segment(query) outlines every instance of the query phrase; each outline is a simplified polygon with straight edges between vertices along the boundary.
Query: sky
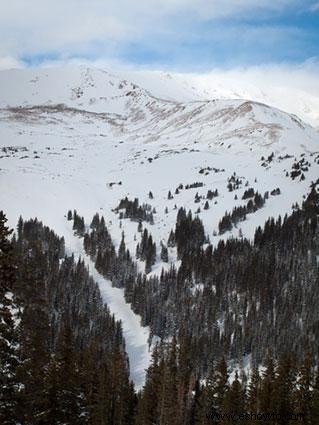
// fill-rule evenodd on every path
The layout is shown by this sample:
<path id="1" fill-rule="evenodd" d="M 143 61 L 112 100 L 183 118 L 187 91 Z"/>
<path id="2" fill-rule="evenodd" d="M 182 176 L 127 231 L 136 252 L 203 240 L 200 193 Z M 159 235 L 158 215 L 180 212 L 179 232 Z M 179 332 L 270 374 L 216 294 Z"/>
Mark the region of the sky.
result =
<path id="1" fill-rule="evenodd" d="M 113 0 L 1 0 L 0 5 L 0 67 L 29 66 L 37 66 L 50 61 L 86 60 L 91 61 L 100 61 L 152 68 L 171 69 L 178 71 L 203 72 L 216 67 L 221 68 L 246 67 L 272 63 L 303 63 L 309 61 L 318 61 L 319 53 L 319 0 Z"/>
<path id="2" fill-rule="evenodd" d="M 110 70 L 135 69 L 159 70 L 203 76 L 202 83 L 213 85 L 219 79 L 234 82 L 269 92 L 275 86 L 279 97 L 291 92 L 302 94 L 302 107 L 315 123 L 319 123 L 319 0 L 95 0 L 0 0 L 0 70 L 23 67 L 61 66 L 70 63 L 92 65 Z"/>

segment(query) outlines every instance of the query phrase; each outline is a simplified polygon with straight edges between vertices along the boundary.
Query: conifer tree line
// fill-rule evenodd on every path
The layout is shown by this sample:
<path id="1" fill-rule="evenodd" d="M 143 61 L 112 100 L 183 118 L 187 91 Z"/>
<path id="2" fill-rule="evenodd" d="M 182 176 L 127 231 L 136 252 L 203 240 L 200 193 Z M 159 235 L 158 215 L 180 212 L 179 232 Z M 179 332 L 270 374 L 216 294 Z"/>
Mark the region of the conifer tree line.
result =
<path id="1" fill-rule="evenodd" d="M 152 270 L 151 269 L 152 265 L 155 264 L 156 258 L 156 244 L 153 240 L 151 235 L 149 234 L 147 229 L 145 228 L 142 235 L 141 240 L 141 242 L 137 244 L 136 253 L 136 258 L 145 261 L 145 272 L 148 273 Z M 123 242 L 124 244 L 124 239 Z"/>
<path id="2" fill-rule="evenodd" d="M 226 212 L 220 221 L 218 226 L 220 235 L 224 234 L 227 231 L 229 231 L 241 221 L 246 221 L 246 215 L 253 213 L 264 206 L 266 200 L 269 196 L 269 192 L 265 193 L 264 198 L 257 192 L 251 196 L 250 188 L 249 190 L 244 192 L 243 199 L 249 199 L 247 205 L 234 207 L 231 213 Z"/>
<path id="3" fill-rule="evenodd" d="M 5 425 L 64 424 L 133 424 L 136 397 L 133 385 L 129 379 L 129 366 L 120 322 L 116 321 L 103 302 L 97 285 L 91 278 L 81 259 L 76 261 L 73 256 L 66 257 L 64 251 L 64 240 L 35 219 L 25 222 L 20 217 L 16 236 L 10 239 L 11 231 L 7 228 L 5 215 L 0 211 L 0 423 Z"/>
<path id="4" fill-rule="evenodd" d="M 128 369 L 120 323 L 116 322 L 101 301 L 97 288 L 89 277 L 82 261 L 64 255 L 64 241 L 35 219 L 24 223 L 20 217 L 17 235 L 10 239 L 12 233 L 6 225 L 6 217 L 0 212 L 0 420 L 3 425 L 31 424 L 70 425 L 75 424 L 110 425 L 194 425 L 225 424 L 228 417 L 216 415 L 273 413 L 277 416 L 264 421 L 247 419 L 247 422 L 289 425 L 295 423 L 314 425 L 319 424 L 319 368 L 313 366 L 313 356 L 305 350 L 303 358 L 298 359 L 292 353 L 282 353 L 277 360 L 268 352 L 261 372 L 255 366 L 248 376 L 242 369 L 231 378 L 225 357 L 216 358 L 211 352 L 205 379 L 196 373 L 189 336 L 173 336 L 169 342 L 163 340 L 155 346 L 143 389 L 137 394 L 128 378 Z"/>
<path id="5" fill-rule="evenodd" d="M 124 288 L 126 300 L 131 303 L 133 311 L 142 316 L 142 324 L 150 326 L 151 338 L 155 335 L 164 341 L 175 335 L 189 340 L 189 350 L 196 376 L 206 377 L 209 369 L 208 360 L 213 352 L 216 357 L 225 355 L 227 360 L 240 360 L 250 354 L 254 363 L 258 365 L 265 361 L 270 346 L 276 358 L 287 349 L 297 356 L 303 356 L 306 346 L 311 351 L 313 365 L 317 362 L 318 355 L 317 344 L 319 337 L 318 317 L 319 313 L 319 276 L 318 271 L 319 237 L 318 215 L 319 211 L 318 181 L 312 185 L 310 194 L 300 207 L 296 207 L 290 216 L 268 219 L 263 228 L 257 228 L 253 242 L 243 238 L 221 241 L 215 248 L 208 242 L 201 219 L 182 208 L 178 211 L 175 229 L 170 232 L 167 246 L 176 249 L 177 258 L 182 261 L 178 271 L 173 263 L 167 271 L 163 270 L 160 276 L 148 276 L 153 261 L 154 239 L 149 244 L 150 234 L 143 233 L 143 253 L 142 258 L 139 245 L 137 256 L 141 259 L 151 258 L 144 273 L 137 273 L 135 259 L 126 252 L 126 263 L 117 262 L 123 279 L 116 279 L 116 284 Z M 97 244 L 96 249 L 86 249 L 98 266 L 101 273 L 114 280 L 107 256 L 101 261 L 106 252 L 104 244 Z M 85 235 L 84 240 L 97 240 L 92 229 Z M 114 257 L 119 258 L 110 239 L 109 240 Z M 121 244 L 124 253 L 124 238 Z M 105 253 L 98 257 L 98 251 Z M 168 259 L 165 252 L 163 258 Z"/>
<path id="6" fill-rule="evenodd" d="M 139 205 L 139 202 L 137 198 L 134 199 L 134 201 L 130 201 L 126 196 L 125 198 L 121 200 L 119 204 L 115 210 L 116 212 L 120 212 L 120 218 L 129 218 L 135 221 L 144 221 L 148 222 L 152 225 L 154 223 L 153 214 L 157 211 L 154 209 L 152 209 L 151 205 L 147 204 Z M 153 199 L 153 195 L 151 191 L 148 198 Z"/>
<path id="7" fill-rule="evenodd" d="M 136 265 L 131 259 L 131 255 L 125 244 L 124 235 L 123 236 L 117 253 L 110 235 L 107 229 L 103 215 L 101 218 L 98 214 L 95 214 L 90 225 L 90 231 L 85 233 L 83 241 L 85 251 L 94 259 L 96 269 L 107 278 L 111 280 L 113 285 L 119 287 L 125 286 L 133 279 L 137 272 Z M 142 253 L 144 256 L 144 251 Z"/>
<path id="8" fill-rule="evenodd" d="M 231 375 L 230 370 L 224 357 L 217 359 L 211 358 L 207 375 L 204 381 L 195 377 L 190 358 L 187 339 L 178 339 L 174 337 L 170 343 L 161 343 L 154 348 L 151 364 L 147 371 L 146 381 L 137 406 L 136 425 L 177 425 L 181 424 L 190 425 L 203 425 L 232 423 L 275 424 L 286 425 L 293 423 L 315 425 L 319 424 L 319 374 L 318 367 L 312 367 L 311 355 L 307 352 L 298 360 L 290 353 L 283 353 L 276 361 L 270 350 L 267 354 L 262 371 L 255 367 L 246 374 L 244 370 L 238 370 Z M 233 421 L 225 415 L 242 415 L 242 421 Z"/>

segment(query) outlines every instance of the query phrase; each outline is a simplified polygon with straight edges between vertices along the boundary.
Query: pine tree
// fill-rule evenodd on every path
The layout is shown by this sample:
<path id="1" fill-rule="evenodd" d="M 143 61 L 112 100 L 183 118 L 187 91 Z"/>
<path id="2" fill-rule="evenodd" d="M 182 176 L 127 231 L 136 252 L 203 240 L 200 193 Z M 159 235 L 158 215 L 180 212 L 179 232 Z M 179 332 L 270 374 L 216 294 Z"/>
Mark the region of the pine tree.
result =
<path id="1" fill-rule="evenodd" d="M 101 358 L 101 353 L 98 348 L 97 341 L 93 341 L 82 353 L 79 367 L 80 371 L 81 387 L 84 394 L 84 411 L 85 423 L 92 425 L 108 424 L 112 422 L 109 414 L 111 406 L 110 369 L 109 365 L 106 358 Z"/>
<path id="2" fill-rule="evenodd" d="M 118 252 L 118 255 L 119 259 L 123 261 L 125 259 L 126 253 L 126 247 L 124 237 L 124 232 L 122 232 L 122 236 L 121 241 Z"/>
<path id="3" fill-rule="evenodd" d="M 17 231 L 18 240 L 21 240 L 22 236 L 24 223 L 21 215 L 20 215 L 18 220 Z"/>
<path id="4" fill-rule="evenodd" d="M 275 366 L 273 357 L 271 351 L 269 351 L 265 362 L 265 366 L 266 368 L 262 376 L 262 380 L 260 398 L 260 404 L 261 412 L 266 413 L 273 412 L 275 411 L 274 407 L 275 407 L 274 397 L 275 389 Z"/>
<path id="5" fill-rule="evenodd" d="M 195 403 L 195 412 L 194 425 L 208 425 L 212 424 L 215 418 L 214 415 L 215 411 L 212 403 L 211 402 L 211 398 L 209 392 L 209 387 L 206 385 L 197 390 L 197 399 Z"/>
<path id="6" fill-rule="evenodd" d="M 175 247 L 176 243 L 175 237 L 175 233 L 171 229 L 169 236 L 168 241 L 167 243 L 168 247 Z"/>
<path id="7" fill-rule="evenodd" d="M 0 210 L 0 421 L 2 425 L 16 424 L 19 405 L 18 391 L 19 387 L 19 382 L 17 376 L 17 368 L 19 364 L 18 355 L 18 343 L 14 319 L 14 311 L 16 306 L 13 301 L 13 289 L 15 277 L 15 270 L 12 247 L 9 238 L 12 232 L 6 225 L 7 220 L 3 212 Z"/>
<path id="8" fill-rule="evenodd" d="M 168 262 L 168 250 L 166 246 L 162 243 L 161 244 L 161 260 L 164 262 Z"/>
<path id="9" fill-rule="evenodd" d="M 24 418 L 23 422 L 38 424 L 43 422 L 43 416 L 46 409 L 46 400 L 44 395 L 43 382 L 45 378 L 49 361 L 49 350 L 50 332 L 48 312 L 48 308 L 45 293 L 45 287 L 41 270 L 41 260 L 43 256 L 39 245 L 35 243 L 28 243 L 29 256 L 25 259 L 23 274 L 24 296 L 24 307 L 23 312 L 19 326 L 20 338 L 20 352 L 21 364 L 18 371 L 23 387 L 22 393 L 24 408 Z"/>
<path id="10" fill-rule="evenodd" d="M 236 370 L 234 381 L 231 384 L 226 392 L 224 401 L 223 406 L 223 412 L 228 413 L 241 414 L 244 410 L 244 395 L 242 387 L 240 382 L 238 378 L 238 374 Z"/>
<path id="11" fill-rule="evenodd" d="M 224 357 L 222 357 L 222 359 L 218 362 L 215 373 L 214 380 L 214 391 L 215 395 L 216 411 L 220 413 L 223 411 L 223 410 L 225 395 L 228 389 L 228 378 L 227 365 L 226 361 Z"/>
<path id="12" fill-rule="evenodd" d="M 110 357 L 110 376 L 109 385 L 111 397 L 110 412 L 111 424 L 118 425 L 128 425 L 131 423 L 133 414 L 132 410 L 134 407 L 132 404 L 132 386 L 131 386 L 128 378 L 127 367 L 125 363 L 125 359 L 117 345 L 113 350 Z"/>
<path id="13" fill-rule="evenodd" d="M 198 379 L 196 379 L 194 385 L 192 393 L 193 395 L 192 403 L 189 414 L 189 425 L 197 425 L 197 424 L 200 419 L 200 417 L 197 412 L 199 411 L 200 407 L 200 401 L 201 389 L 200 384 Z"/>
<path id="14" fill-rule="evenodd" d="M 77 354 L 75 349 L 74 340 L 68 319 L 64 326 L 60 339 L 56 357 L 57 363 L 57 403 L 59 407 L 57 423 L 67 423 L 71 425 L 75 425 L 84 423 L 83 410 L 83 406 L 85 403 L 83 392 L 81 389 L 79 380 L 80 374 L 78 363 Z"/>
<path id="15" fill-rule="evenodd" d="M 261 380 L 258 369 L 257 367 L 254 367 L 250 381 L 248 385 L 247 396 L 247 409 L 249 413 L 253 413 L 255 414 L 260 412 L 259 402 L 260 390 Z"/>
<path id="16" fill-rule="evenodd" d="M 90 228 L 93 229 L 98 229 L 100 225 L 100 218 L 98 213 L 96 213 L 93 217 L 92 221 L 90 225 Z"/>
<path id="17" fill-rule="evenodd" d="M 216 374 L 214 368 L 214 364 L 212 364 L 211 369 L 209 373 L 207 378 L 206 383 L 201 389 L 199 395 L 196 407 L 195 420 L 195 425 L 208 425 L 215 421 L 217 417 L 213 416 L 217 413 L 216 398 L 216 384 L 215 380 L 216 378 Z"/>
<path id="18" fill-rule="evenodd" d="M 280 356 L 278 363 L 276 381 L 275 379 L 274 397 L 273 401 L 274 401 L 275 412 L 281 415 L 281 419 L 280 423 L 284 425 L 288 424 L 289 420 L 289 416 L 293 413 L 292 393 L 295 383 L 295 370 L 292 358 L 292 356 L 287 353 L 285 353 Z"/>
<path id="19" fill-rule="evenodd" d="M 296 407 L 295 412 L 296 414 L 300 413 L 305 415 L 305 422 L 309 424 L 310 423 L 313 388 L 313 380 L 311 364 L 311 356 L 308 351 L 305 355 L 299 371 L 299 377 L 297 385 L 297 389 L 295 391 L 295 403 Z"/>
<path id="20" fill-rule="evenodd" d="M 176 347 L 176 339 L 174 338 L 169 348 L 168 358 L 165 363 L 164 368 L 163 375 L 163 379 L 161 393 L 161 398 L 159 412 L 159 425 L 179 425 L 180 423 L 178 415 L 177 394 L 177 385 L 176 376 L 177 370 Z"/>
<path id="21" fill-rule="evenodd" d="M 310 416 L 305 418 L 308 423 L 310 417 L 310 421 L 311 425 L 319 425 L 319 367 L 317 366 L 316 376 L 315 379 L 313 387 L 312 395 L 312 399 Z"/>
<path id="22" fill-rule="evenodd" d="M 44 396 L 46 401 L 45 404 L 45 408 L 41 424 L 46 425 L 58 425 L 60 422 L 60 413 L 59 398 L 60 394 L 59 369 L 59 365 L 55 355 L 52 355 L 49 361 L 47 372 L 44 378 Z"/>
<path id="23" fill-rule="evenodd" d="M 139 401 L 138 408 L 136 424 L 140 425 L 152 425 L 158 423 L 159 411 L 160 397 L 161 393 L 162 381 L 163 364 L 159 357 L 159 353 L 157 345 L 153 350 L 152 357 L 152 361 L 147 371 L 145 383 L 141 397 Z"/>

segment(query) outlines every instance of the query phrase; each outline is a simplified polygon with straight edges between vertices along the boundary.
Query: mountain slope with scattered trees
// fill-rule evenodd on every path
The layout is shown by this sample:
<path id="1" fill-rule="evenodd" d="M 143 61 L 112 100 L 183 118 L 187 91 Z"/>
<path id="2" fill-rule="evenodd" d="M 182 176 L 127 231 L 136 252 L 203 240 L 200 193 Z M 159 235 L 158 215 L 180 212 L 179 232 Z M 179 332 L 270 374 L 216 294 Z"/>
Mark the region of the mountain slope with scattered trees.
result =
<path id="1" fill-rule="evenodd" d="M 276 357 L 288 349 L 297 355 L 302 355 L 306 346 L 311 350 L 314 363 L 317 357 L 316 346 L 319 337 L 318 310 L 315 306 L 319 305 L 318 267 L 319 241 L 318 225 L 319 199 L 317 181 L 301 208 L 296 207 L 292 215 L 268 220 L 263 228 L 257 227 L 253 243 L 243 238 L 221 241 L 214 249 L 208 242 L 200 219 L 184 209 L 179 210 L 175 229 L 171 234 L 168 246 L 175 246 L 181 263 L 178 269 L 173 265 L 166 271 L 162 270 L 160 276 L 148 275 L 151 265 L 149 258 L 153 258 L 153 242 L 147 234 L 142 235 L 143 251 L 139 248 L 137 258 L 146 262 L 146 274 L 138 272 L 134 259 L 125 248 L 124 236 L 117 254 L 110 238 L 102 237 L 107 231 L 104 224 L 101 229 L 95 228 L 84 236 L 85 249 L 92 257 L 101 273 L 125 290 L 126 301 L 131 303 L 133 310 L 142 317 L 142 323 L 151 327 L 151 333 L 165 340 L 175 335 L 189 338 L 190 351 L 196 376 L 206 376 L 209 360 L 212 354 L 239 360 L 248 355 L 252 356 L 253 363 L 260 364 L 265 360 L 268 348 L 272 347 Z"/>

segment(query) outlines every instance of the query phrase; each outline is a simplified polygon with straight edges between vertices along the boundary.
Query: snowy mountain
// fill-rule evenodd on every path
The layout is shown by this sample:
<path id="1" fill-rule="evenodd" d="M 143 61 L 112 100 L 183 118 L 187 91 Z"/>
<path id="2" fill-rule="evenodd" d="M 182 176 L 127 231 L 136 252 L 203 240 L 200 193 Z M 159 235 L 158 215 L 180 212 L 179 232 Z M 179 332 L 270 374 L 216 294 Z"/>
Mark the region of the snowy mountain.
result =
<path id="1" fill-rule="evenodd" d="M 167 99 L 179 96 L 171 90 L 164 96 L 160 78 L 153 92 L 161 92 L 162 98 L 154 96 L 150 90 L 102 70 L 70 67 L 57 69 L 3 71 L 0 75 L 1 97 L 0 101 L 1 139 L 1 184 L 17 185 L 14 191 L 4 190 L 6 203 L 10 207 L 21 191 L 19 204 L 23 209 L 29 205 L 31 215 L 51 201 L 57 210 L 61 206 L 60 214 L 68 208 L 78 207 L 80 211 L 91 213 L 102 208 L 114 223 L 114 209 L 123 196 L 138 197 L 141 202 L 147 202 L 150 189 L 155 194 L 152 204 L 158 211 L 152 231 L 165 240 L 175 218 L 174 206 L 184 205 L 196 211 L 203 203 L 193 203 L 196 192 L 202 197 L 209 189 L 218 189 L 220 194 L 217 204 L 201 215 L 211 236 L 224 212 L 242 203 L 241 198 L 247 184 L 262 193 L 280 187 L 282 194 L 278 197 L 271 197 L 264 207 L 242 226 L 243 233 L 251 236 L 257 223 L 262 223 L 269 216 L 290 211 L 292 203 L 300 202 L 310 183 L 318 174 L 315 151 L 319 151 L 318 132 L 295 116 L 256 102 L 241 100 L 172 101 Z M 166 200 L 168 191 L 174 192 L 179 183 L 189 184 L 195 181 L 203 182 L 203 187 L 198 190 L 183 191 L 171 201 Z M 300 181 L 301 174 L 293 180 L 290 176 L 293 164 L 303 159 L 310 164 L 304 174 L 305 180 Z M 242 179 L 241 189 L 237 192 L 237 201 L 227 189 L 228 180 L 234 173 Z M 260 160 L 274 153 L 271 162 Z M 14 194 L 14 200 L 8 203 L 10 193 Z M 22 212 L 13 207 L 14 216 Z M 107 185 L 121 180 L 122 185 Z M 31 202 L 22 202 L 27 195 Z M 169 214 L 163 213 L 167 205 Z M 73 200 L 63 202 L 71 196 Z M 55 199 L 61 199 L 58 206 Z"/>
<path id="2" fill-rule="evenodd" d="M 319 176 L 319 132 L 296 116 L 258 102 L 238 99 L 218 99 L 219 90 L 198 94 L 198 89 L 190 90 L 173 78 L 162 79 L 146 73 L 144 85 L 142 76 L 114 75 L 101 69 L 71 68 L 3 71 L 0 75 L 0 206 L 7 214 L 11 225 L 15 226 L 20 213 L 25 218 L 37 216 L 65 238 L 68 250 L 83 255 L 82 243 L 74 237 L 65 217 L 66 211 L 76 209 L 88 222 L 96 211 L 105 216 L 107 226 L 117 247 L 124 231 L 127 246 L 134 255 L 137 241 L 137 223 L 127 218 L 122 219 L 116 209 L 121 199 L 139 200 L 140 204 L 149 204 L 154 212 L 154 224 L 144 223 L 159 247 L 161 241 L 166 243 L 171 229 L 175 226 L 177 210 L 181 207 L 189 209 L 203 221 L 207 234 L 214 245 L 222 238 L 244 235 L 251 239 L 257 226 L 262 225 L 268 217 L 291 212 L 293 203 L 301 203 L 311 184 Z M 146 344 L 147 332 L 143 331 L 140 341 L 136 342 L 138 320 L 132 325 L 129 307 L 119 306 L 121 290 L 111 290 L 100 276 L 96 275 L 105 298 L 124 323 L 125 336 L 133 351 Z M 247 205 L 245 193 L 250 188 L 265 198 L 265 204 L 226 232 L 220 232 L 219 223 L 226 211 L 231 212 L 233 208 Z M 176 262 L 176 253 L 173 247 L 169 252 L 169 263 L 163 264 L 158 256 L 151 273 L 159 273 L 162 268 Z M 208 191 L 217 191 L 219 195 L 213 198 L 208 195 Z M 132 365 L 141 372 L 145 364 L 140 364 Z M 145 351 L 134 355 L 149 357 Z M 205 94 L 216 98 L 205 100 Z"/>
<path id="3" fill-rule="evenodd" d="M 286 112 L 295 114 L 314 127 L 319 128 L 319 103 L 318 90 L 300 86 L 295 87 L 291 84 L 287 84 L 287 80 L 300 80 L 299 76 L 287 73 L 286 80 L 282 75 L 277 82 L 273 80 L 273 74 L 270 70 L 263 72 L 249 73 L 249 71 L 215 71 L 205 74 L 193 74 L 169 73 L 158 71 L 134 71 L 123 73 L 123 77 L 138 84 L 151 91 L 153 95 L 181 101 L 216 99 L 245 99 L 263 103 L 280 109 Z"/>

